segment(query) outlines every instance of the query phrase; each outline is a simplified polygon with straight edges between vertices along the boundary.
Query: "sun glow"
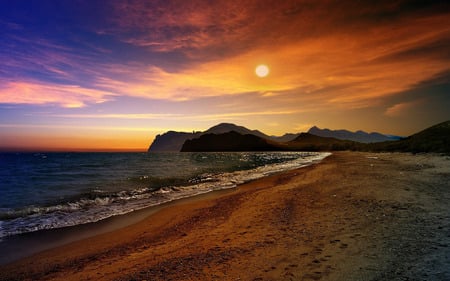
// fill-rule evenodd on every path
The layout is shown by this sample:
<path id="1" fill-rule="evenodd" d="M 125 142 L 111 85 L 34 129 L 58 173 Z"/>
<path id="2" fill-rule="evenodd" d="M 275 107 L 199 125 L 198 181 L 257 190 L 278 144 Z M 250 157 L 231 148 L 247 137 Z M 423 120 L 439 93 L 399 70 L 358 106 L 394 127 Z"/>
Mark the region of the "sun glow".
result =
<path id="1" fill-rule="evenodd" d="M 262 65 L 258 65 L 255 70 L 255 73 L 257 76 L 262 78 L 267 76 L 269 73 L 269 69 L 267 65 L 261 64 Z"/>

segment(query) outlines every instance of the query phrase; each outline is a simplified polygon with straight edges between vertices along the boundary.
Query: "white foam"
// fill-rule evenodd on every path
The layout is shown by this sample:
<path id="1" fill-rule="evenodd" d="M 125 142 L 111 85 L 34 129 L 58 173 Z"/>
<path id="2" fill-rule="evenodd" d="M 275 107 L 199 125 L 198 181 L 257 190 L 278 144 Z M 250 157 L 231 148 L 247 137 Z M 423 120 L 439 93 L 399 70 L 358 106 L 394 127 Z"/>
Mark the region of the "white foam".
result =
<path id="1" fill-rule="evenodd" d="M 4 233 L 3 226 L 3 221 L 0 221 L 0 242 L 2 241 L 2 237 L 4 237 L 7 235 Z"/>
<path id="2" fill-rule="evenodd" d="M 101 194 L 97 197 L 92 199 L 81 199 L 76 202 L 71 202 L 49 207 L 30 207 L 20 211 L 16 218 L 2 221 L 0 221 L 0 238 L 12 235 L 46 229 L 58 228 L 99 221 L 114 216 L 128 213 L 137 210 L 160 204 L 217 190 L 233 188 L 240 184 L 283 171 L 290 170 L 306 166 L 319 161 L 332 154 L 330 153 L 307 153 L 291 152 L 299 157 L 290 161 L 262 166 L 249 170 L 238 171 L 227 173 L 215 174 L 205 174 L 192 181 L 193 185 L 173 187 L 164 187 L 152 192 L 149 188 L 139 188 L 132 191 L 122 191 L 116 194 L 110 195 Z M 267 155 L 269 158 L 275 156 Z"/>

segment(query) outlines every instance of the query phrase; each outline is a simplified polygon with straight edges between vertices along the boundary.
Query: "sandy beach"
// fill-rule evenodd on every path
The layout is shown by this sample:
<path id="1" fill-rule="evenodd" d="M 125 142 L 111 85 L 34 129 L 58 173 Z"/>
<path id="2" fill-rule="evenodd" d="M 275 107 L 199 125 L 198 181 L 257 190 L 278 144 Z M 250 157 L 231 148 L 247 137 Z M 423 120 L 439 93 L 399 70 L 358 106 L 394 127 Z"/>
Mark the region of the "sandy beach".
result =
<path id="1" fill-rule="evenodd" d="M 242 185 L 232 190 L 216 193 L 160 208 L 140 221 L 119 229 L 57 247 L 0 267 L 0 280 L 301 280 L 450 280 L 450 157 L 427 154 L 373 153 L 338 152 L 328 157 L 319 164 L 271 176 Z"/>

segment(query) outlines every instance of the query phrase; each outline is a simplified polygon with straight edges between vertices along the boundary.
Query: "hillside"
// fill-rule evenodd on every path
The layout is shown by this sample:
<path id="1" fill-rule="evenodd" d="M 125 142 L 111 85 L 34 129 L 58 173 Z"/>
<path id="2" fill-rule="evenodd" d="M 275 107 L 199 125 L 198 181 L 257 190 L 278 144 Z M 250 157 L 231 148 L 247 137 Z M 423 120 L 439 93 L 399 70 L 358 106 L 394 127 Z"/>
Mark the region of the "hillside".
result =
<path id="1" fill-rule="evenodd" d="M 201 133 L 189 133 L 183 132 L 169 131 L 161 135 L 157 135 L 147 151 L 151 152 L 160 151 L 158 152 L 167 151 L 180 151 L 181 147 L 186 140 L 190 139 L 195 138 L 201 135 Z"/>
<path id="2" fill-rule="evenodd" d="M 220 134 L 227 133 L 233 131 L 243 135 L 249 134 L 257 136 L 261 138 L 267 139 L 270 137 L 257 130 L 251 130 L 245 127 L 237 125 L 230 123 L 221 123 L 208 129 L 207 131 L 203 132 L 203 134 Z"/>
<path id="3" fill-rule="evenodd" d="M 209 134 L 203 135 L 196 139 L 187 140 L 183 146 L 181 151 L 269 151 L 281 150 L 286 151 L 336 151 L 345 150 L 362 151 L 385 152 L 410 152 L 414 153 L 425 152 L 443 153 L 450 154 L 450 121 L 446 121 L 415 134 L 407 138 L 395 141 L 388 141 L 376 143 L 363 143 L 347 140 L 343 140 L 335 138 L 318 136 L 308 133 L 301 133 L 293 140 L 286 142 L 277 142 L 269 140 L 250 134 L 241 134 L 234 131 L 221 134 Z"/>
<path id="4" fill-rule="evenodd" d="M 251 134 L 241 134 L 234 131 L 220 134 L 205 134 L 196 139 L 188 140 L 183 144 L 181 151 L 184 152 L 202 152 L 225 151 L 266 151 L 279 150 L 280 148 L 276 145 L 265 139 Z"/>
<path id="5" fill-rule="evenodd" d="M 443 122 L 419 132 L 399 141 L 378 143 L 369 145 L 367 150 L 376 151 L 387 151 L 410 152 L 416 153 L 425 152 L 429 152 L 450 154 L 450 119 L 449 121 Z"/>
<path id="6" fill-rule="evenodd" d="M 203 135 L 198 138 L 186 141 L 181 150 L 183 152 L 192 152 L 221 151 L 326 151 L 349 150 L 356 150 L 361 144 L 355 142 L 330 138 L 321 137 L 306 133 L 301 133 L 298 137 L 291 141 L 283 143 L 268 140 L 249 134 L 243 135 L 237 132 L 233 131 L 228 133 L 218 134 L 207 134 Z"/>
<path id="7" fill-rule="evenodd" d="M 288 150 L 309 151 L 331 151 L 350 150 L 354 150 L 359 148 L 363 144 L 351 141 L 345 140 L 341 140 L 336 138 L 326 137 L 317 136 L 309 133 L 301 133 L 298 137 L 291 141 L 285 144 L 285 146 Z"/>

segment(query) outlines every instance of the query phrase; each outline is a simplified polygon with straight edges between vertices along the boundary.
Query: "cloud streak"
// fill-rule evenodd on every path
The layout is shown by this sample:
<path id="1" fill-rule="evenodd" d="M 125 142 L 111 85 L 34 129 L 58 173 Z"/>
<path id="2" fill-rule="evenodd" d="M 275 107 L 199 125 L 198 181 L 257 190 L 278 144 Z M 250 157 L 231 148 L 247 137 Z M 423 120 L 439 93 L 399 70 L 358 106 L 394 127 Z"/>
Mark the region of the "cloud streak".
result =
<path id="1" fill-rule="evenodd" d="M 84 88 L 77 85 L 65 85 L 36 82 L 13 82 L 5 81 L 0 87 L 0 102 L 8 104 L 33 104 L 37 105 L 50 104 L 55 104 L 63 107 L 70 108 L 84 107 L 88 104 L 105 102 L 113 96 L 113 93 L 92 89 Z"/>
<path id="2" fill-rule="evenodd" d="M 424 101 L 420 100 L 416 100 L 418 101 L 405 102 L 396 104 L 390 107 L 385 111 L 385 115 L 389 116 L 390 117 L 395 117 L 404 115 L 413 112 L 415 107 L 419 106 Z"/>
<path id="3" fill-rule="evenodd" d="M 290 115 L 296 113 L 296 111 L 258 111 L 254 112 L 233 112 L 217 114 L 194 114 L 196 115 L 188 114 L 126 114 L 128 113 L 122 114 L 55 114 L 41 113 L 47 116 L 63 118 L 86 119 L 131 119 L 154 120 L 154 119 L 175 120 L 185 119 L 191 120 L 210 121 L 225 120 L 233 118 L 240 118 L 258 116 L 267 116 L 286 115 Z"/>

